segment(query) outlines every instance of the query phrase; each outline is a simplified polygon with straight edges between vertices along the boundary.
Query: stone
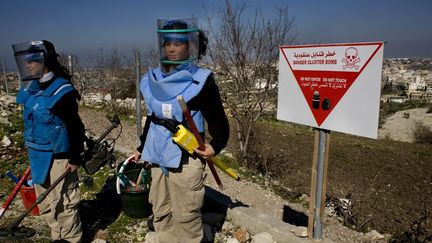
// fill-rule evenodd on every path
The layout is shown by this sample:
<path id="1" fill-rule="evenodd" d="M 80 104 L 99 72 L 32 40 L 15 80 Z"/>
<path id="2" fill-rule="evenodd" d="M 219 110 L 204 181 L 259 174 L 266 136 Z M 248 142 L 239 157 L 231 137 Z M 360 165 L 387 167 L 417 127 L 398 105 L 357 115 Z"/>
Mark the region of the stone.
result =
<path id="1" fill-rule="evenodd" d="M 276 186 L 280 186 L 281 184 L 282 183 L 278 180 L 271 180 L 272 185 Z"/>
<path id="2" fill-rule="evenodd" d="M 240 243 L 237 239 L 233 238 L 228 238 L 226 241 L 226 243 Z"/>
<path id="3" fill-rule="evenodd" d="M 94 237 L 94 241 L 92 243 L 94 242 L 99 243 L 106 242 L 106 241 L 108 237 L 108 232 L 106 230 L 100 229 L 96 232 L 96 235 Z M 95 241 L 95 240 L 99 240 L 100 241 Z"/>
<path id="4" fill-rule="evenodd" d="M 250 237 L 248 231 L 247 232 L 246 228 L 243 227 L 234 232 L 233 236 L 241 243 L 243 243 L 248 242 L 248 241 Z"/>
<path id="5" fill-rule="evenodd" d="M 384 235 L 383 235 L 379 233 L 375 230 L 373 230 L 365 234 L 365 236 L 373 241 L 375 240 L 379 240 L 385 238 Z"/>
<path id="6" fill-rule="evenodd" d="M 11 140 L 5 135 L 2 140 L 3 141 L 1 141 L 4 146 L 9 146 L 11 144 Z"/>
<path id="7" fill-rule="evenodd" d="M 236 227 L 231 223 L 232 222 L 226 221 L 223 223 L 222 230 L 222 231 L 226 231 L 224 232 L 230 231 Z"/>
<path id="8" fill-rule="evenodd" d="M 330 217 L 335 216 L 336 214 L 334 207 L 330 205 L 331 206 L 326 206 L 324 209 L 324 215 Z"/>
<path id="9" fill-rule="evenodd" d="M 251 237 L 251 243 L 274 243 L 273 237 L 267 232 L 263 232 L 258 234 L 257 234 Z"/>
<path id="10" fill-rule="evenodd" d="M 302 237 L 306 237 L 308 236 L 307 227 L 300 226 L 290 231 L 292 232 L 297 236 Z"/>
<path id="11" fill-rule="evenodd" d="M 106 94 L 104 97 L 104 101 L 110 102 L 112 99 L 112 98 L 111 94 Z"/>

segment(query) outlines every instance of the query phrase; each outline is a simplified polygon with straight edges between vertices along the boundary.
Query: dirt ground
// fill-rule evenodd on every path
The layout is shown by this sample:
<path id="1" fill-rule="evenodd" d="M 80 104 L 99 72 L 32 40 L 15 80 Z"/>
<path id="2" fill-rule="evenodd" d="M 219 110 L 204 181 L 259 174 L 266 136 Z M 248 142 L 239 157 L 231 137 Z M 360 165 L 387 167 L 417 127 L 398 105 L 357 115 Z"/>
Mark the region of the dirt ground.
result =
<path id="1" fill-rule="evenodd" d="M 379 134 L 379 138 L 388 138 L 394 140 L 406 142 L 414 142 L 414 130 L 417 124 L 421 124 L 427 127 L 432 127 L 432 113 L 426 113 L 427 108 L 417 108 L 406 111 L 401 111 L 397 112 L 386 120 L 386 122 L 382 127 Z"/>

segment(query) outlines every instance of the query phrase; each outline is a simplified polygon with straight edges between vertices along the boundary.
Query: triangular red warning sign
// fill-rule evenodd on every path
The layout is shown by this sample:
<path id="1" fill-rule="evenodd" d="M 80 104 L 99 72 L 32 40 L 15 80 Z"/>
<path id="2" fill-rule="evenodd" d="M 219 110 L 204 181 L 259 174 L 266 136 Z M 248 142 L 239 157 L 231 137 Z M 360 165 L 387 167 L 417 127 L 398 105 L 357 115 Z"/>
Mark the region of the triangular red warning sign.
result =
<path id="1" fill-rule="evenodd" d="M 356 79 L 360 73 L 354 72 L 340 72 L 336 73 L 331 71 L 302 71 L 293 71 L 294 75 L 301 90 L 314 116 L 318 126 L 320 126 L 340 100 Z"/>
<path id="2" fill-rule="evenodd" d="M 288 60 L 285 48 L 281 48 L 286 61 L 292 72 L 314 117 L 318 127 L 322 124 L 339 102 L 358 77 L 381 46 L 379 44 L 376 49 L 371 50 L 366 57 L 364 55 L 360 57 L 359 51 L 353 46 L 339 48 L 344 48 L 344 55 L 335 55 L 335 51 L 328 51 L 328 45 L 326 51 L 303 51 L 308 49 L 303 48 L 301 53 L 292 54 L 291 56 L 295 56 L 296 60 Z"/>

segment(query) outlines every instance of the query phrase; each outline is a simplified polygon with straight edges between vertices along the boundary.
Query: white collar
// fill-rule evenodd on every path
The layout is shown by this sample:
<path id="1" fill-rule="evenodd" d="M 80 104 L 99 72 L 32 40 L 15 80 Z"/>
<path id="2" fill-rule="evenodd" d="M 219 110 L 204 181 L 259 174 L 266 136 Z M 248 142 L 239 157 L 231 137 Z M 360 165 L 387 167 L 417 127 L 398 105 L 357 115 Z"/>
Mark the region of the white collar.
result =
<path id="1" fill-rule="evenodd" d="M 42 83 L 46 82 L 50 80 L 54 77 L 54 73 L 51 71 L 45 74 L 40 78 L 39 82 Z"/>

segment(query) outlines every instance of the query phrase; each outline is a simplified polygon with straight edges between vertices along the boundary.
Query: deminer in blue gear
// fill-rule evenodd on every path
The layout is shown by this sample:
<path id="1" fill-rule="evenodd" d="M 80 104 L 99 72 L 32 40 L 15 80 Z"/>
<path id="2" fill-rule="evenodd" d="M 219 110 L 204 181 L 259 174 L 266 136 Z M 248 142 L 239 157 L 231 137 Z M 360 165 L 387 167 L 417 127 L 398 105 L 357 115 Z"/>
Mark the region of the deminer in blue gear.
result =
<path id="1" fill-rule="evenodd" d="M 181 108 L 176 99 L 177 95 L 182 95 L 192 113 L 193 118 L 203 139 L 206 121 L 211 140 L 205 146 L 205 151 L 195 150 L 198 154 L 207 159 L 219 153 L 227 144 L 229 136 L 229 125 L 212 71 L 198 66 L 197 62 L 206 52 L 208 40 L 202 31 L 197 28 L 197 22 L 196 18 L 184 19 L 158 20 L 158 35 L 160 54 L 160 66 L 149 70 L 143 77 L 140 83 L 140 89 L 145 101 L 148 114 L 142 135 L 140 137 L 141 144 L 137 149 L 135 156 L 152 164 L 151 172 L 152 180 L 149 195 L 149 201 L 152 205 L 155 233 L 151 233 L 146 236 L 147 240 L 156 238 L 156 242 L 181 242 L 196 243 L 204 241 L 203 226 L 200 211 L 203 205 L 204 197 L 203 176 L 205 165 L 198 159 L 192 157 L 172 141 L 172 133 L 165 124 L 186 124 Z"/>
<path id="2" fill-rule="evenodd" d="M 84 148 L 85 129 L 78 112 L 78 106 L 79 94 L 70 81 L 71 77 L 68 70 L 56 60 L 58 56 L 52 43 L 46 40 L 21 43 L 12 45 L 21 81 L 21 86 L 17 98 L 17 103 L 23 105 L 24 134 L 24 140 L 28 153 L 32 179 L 35 184 L 35 191 L 38 196 L 42 193 L 58 178 L 67 170 L 71 171 L 48 195 L 38 206 L 42 217 L 51 229 L 51 236 L 53 241 L 59 240 L 63 242 L 80 242 L 82 236 L 81 223 L 78 211 L 78 205 L 80 198 L 77 170 L 80 164 L 80 155 Z"/>

